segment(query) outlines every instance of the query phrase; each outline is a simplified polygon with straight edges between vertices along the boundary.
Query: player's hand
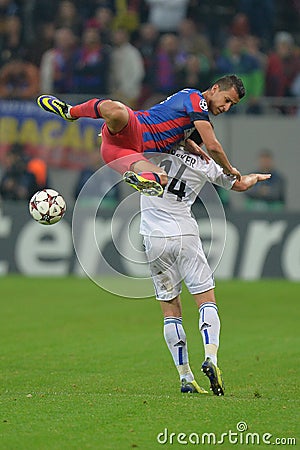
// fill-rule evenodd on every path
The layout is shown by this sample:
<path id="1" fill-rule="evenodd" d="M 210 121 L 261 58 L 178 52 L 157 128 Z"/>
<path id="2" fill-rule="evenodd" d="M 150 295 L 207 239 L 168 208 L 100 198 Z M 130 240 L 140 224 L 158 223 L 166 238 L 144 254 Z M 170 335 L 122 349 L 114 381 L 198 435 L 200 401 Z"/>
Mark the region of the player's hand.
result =
<path id="1" fill-rule="evenodd" d="M 271 174 L 256 174 L 257 176 L 257 182 L 264 181 L 270 178 L 271 178 Z"/>
<path id="2" fill-rule="evenodd" d="M 189 151 L 189 152 L 198 156 L 201 156 L 207 164 L 209 162 L 211 158 L 208 155 L 204 150 L 191 139 L 187 139 L 185 142 L 185 150 Z"/>
<path id="3" fill-rule="evenodd" d="M 231 169 L 229 170 L 224 170 L 226 169 L 223 170 L 225 174 L 230 175 L 236 177 L 236 178 L 237 181 L 241 181 L 241 174 L 236 168 L 231 166 Z"/>

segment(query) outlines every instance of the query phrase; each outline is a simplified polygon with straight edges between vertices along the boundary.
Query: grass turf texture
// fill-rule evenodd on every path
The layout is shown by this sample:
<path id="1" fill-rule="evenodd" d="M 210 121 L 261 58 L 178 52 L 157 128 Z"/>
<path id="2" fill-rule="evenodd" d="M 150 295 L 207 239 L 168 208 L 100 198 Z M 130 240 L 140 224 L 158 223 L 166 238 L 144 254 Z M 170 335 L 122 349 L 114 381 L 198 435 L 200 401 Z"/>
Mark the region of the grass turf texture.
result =
<path id="1" fill-rule="evenodd" d="M 0 324 L 2 339 L 1 349 L 0 448 L 6 450 L 130 449 L 136 447 L 141 449 L 198 447 L 213 448 L 219 446 L 183 444 L 160 445 L 155 437 L 167 427 L 169 433 L 195 433 L 214 432 L 218 437 L 229 430 L 236 432 L 236 424 L 244 420 L 248 425 L 248 432 L 272 433 L 271 442 L 277 437 L 297 437 L 297 383 L 299 379 L 297 354 L 299 346 L 296 330 L 298 321 L 300 284 L 283 281 L 239 282 L 218 282 L 216 291 L 222 323 L 221 344 L 219 359 L 224 375 L 226 386 L 225 397 L 180 394 L 177 373 L 162 336 L 162 322 L 159 304 L 153 300 L 132 300 L 116 297 L 100 289 L 89 280 L 72 278 L 58 279 L 36 279 L 13 276 L 1 279 L 1 307 Z M 183 307 L 184 323 L 189 342 L 190 362 L 200 386 L 208 387 L 208 381 L 199 370 L 203 359 L 202 344 L 198 330 L 198 313 L 188 293 L 184 290 Z M 267 445 L 234 445 L 225 440 L 221 448 L 261 448 Z"/>

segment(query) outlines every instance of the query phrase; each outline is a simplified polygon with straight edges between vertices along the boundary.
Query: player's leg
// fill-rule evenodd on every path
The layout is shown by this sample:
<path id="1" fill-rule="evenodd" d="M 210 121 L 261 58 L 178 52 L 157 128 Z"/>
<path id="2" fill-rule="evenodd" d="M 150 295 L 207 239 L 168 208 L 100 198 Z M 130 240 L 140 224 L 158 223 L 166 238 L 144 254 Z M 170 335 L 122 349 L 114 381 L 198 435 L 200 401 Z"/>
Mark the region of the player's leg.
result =
<path id="1" fill-rule="evenodd" d="M 143 157 L 136 158 L 137 153 L 142 153 L 143 149 L 143 143 L 138 121 L 135 117 L 132 110 L 120 102 L 107 99 L 99 99 L 95 98 L 74 106 L 70 105 L 54 96 L 48 95 L 41 95 L 37 100 L 38 105 L 47 112 L 51 112 L 61 117 L 66 120 L 71 121 L 84 117 L 104 120 L 108 134 L 105 139 L 103 134 L 102 157 L 106 163 L 111 163 L 116 160 L 129 155 L 135 156 L 135 160 L 127 158 L 129 163 L 124 167 L 124 162 L 120 165 L 122 169 L 118 169 L 118 163 L 110 166 L 124 175 L 124 181 L 136 189 L 147 195 L 159 195 L 163 193 L 163 187 L 167 184 L 168 178 L 164 170 L 153 164 Z M 107 140 L 110 144 L 110 148 L 105 149 Z"/>
<path id="2" fill-rule="evenodd" d="M 113 134 L 119 133 L 128 123 L 129 117 L 128 108 L 120 102 L 107 99 L 102 99 L 94 98 L 80 104 L 72 106 L 54 96 L 48 95 L 42 95 L 38 97 L 37 102 L 40 107 L 48 112 L 51 112 L 62 117 L 63 118 L 70 121 L 85 117 L 87 118 L 100 119 L 100 118 L 104 120 L 110 132 Z"/>
<path id="3" fill-rule="evenodd" d="M 166 172 L 161 168 L 150 162 L 143 154 L 143 139 L 141 126 L 133 111 L 129 108 L 125 106 L 128 116 L 126 126 L 116 134 L 114 135 L 106 122 L 102 129 L 102 133 L 101 156 L 105 163 L 110 165 L 110 167 L 122 174 L 125 181 L 136 189 L 147 195 L 160 195 L 163 191 L 163 187 L 167 184 L 168 178 Z M 103 107 L 107 106 L 107 102 L 103 102 Z M 112 123 L 114 115 L 110 119 L 110 123 Z"/>
<path id="4" fill-rule="evenodd" d="M 219 346 L 220 322 L 218 314 L 218 310 L 215 299 L 214 290 L 215 289 L 211 289 L 205 292 L 197 294 L 193 294 L 196 303 L 199 311 L 199 329 L 201 333 L 203 340 L 205 353 L 205 357 L 209 357 L 216 366 L 217 364 L 217 354 Z"/>
<path id="5" fill-rule="evenodd" d="M 109 129 L 110 133 L 114 134 L 118 133 L 124 129 L 127 125 L 130 117 L 129 112 L 129 108 L 122 103 L 117 101 L 108 100 L 104 100 L 99 102 L 97 107 L 100 117 L 104 119 L 108 129 Z"/>
<path id="6" fill-rule="evenodd" d="M 178 259 L 182 275 L 186 285 L 192 295 L 193 295 L 199 310 L 199 329 L 203 340 L 205 355 L 205 360 L 202 365 L 202 371 L 209 377 L 211 388 L 215 395 L 224 395 L 224 388 L 220 370 L 217 365 L 217 354 L 219 346 L 220 322 L 214 292 L 214 279 L 202 247 L 199 237 L 193 236 L 182 236 L 183 243 L 181 255 Z"/>
<path id="7" fill-rule="evenodd" d="M 164 337 L 180 377 L 182 392 L 191 392 L 206 393 L 203 389 L 199 387 L 195 380 L 189 364 L 188 350 L 186 336 L 182 323 L 182 313 L 180 297 L 181 286 L 180 277 L 177 272 L 176 264 L 174 264 L 174 257 L 172 249 L 173 241 L 167 238 L 164 238 L 144 236 L 144 248 L 149 265 L 156 295 L 156 299 L 160 301 L 164 319 Z"/>
<path id="8" fill-rule="evenodd" d="M 105 122 L 108 129 L 111 134 L 116 134 L 123 130 L 127 126 L 129 119 L 129 108 L 122 103 L 118 101 L 114 101 L 109 99 L 91 99 L 81 104 L 70 107 L 70 115 L 74 118 L 88 117 L 96 119 L 103 119 Z"/>
<path id="9" fill-rule="evenodd" d="M 140 127 L 136 117 L 132 114 L 132 110 L 127 107 L 122 103 L 110 100 L 101 102 L 98 107 L 102 117 L 105 121 L 109 132 L 113 134 L 120 133 L 123 129 L 123 136 L 128 138 L 132 146 L 132 152 L 140 150 L 142 152 L 142 136 L 140 132 Z M 166 186 L 168 179 L 166 172 L 161 168 L 155 165 L 143 157 L 143 158 L 131 163 L 127 170 L 124 172 L 124 181 L 126 182 L 138 190 L 148 189 L 156 183 L 158 183 L 162 186 Z M 122 150 L 128 150 L 128 141 L 124 146 Z M 135 136 L 140 142 L 135 144 Z M 119 153 L 119 157 L 123 157 L 123 154 Z M 149 180 L 155 183 L 148 183 Z M 158 194 L 163 192 L 159 190 Z M 126 126 L 128 129 L 124 130 Z"/>
<path id="10" fill-rule="evenodd" d="M 160 301 L 161 306 L 164 318 L 164 335 L 165 341 L 172 356 L 175 365 L 179 374 L 181 385 L 181 392 L 186 393 L 206 393 L 205 390 L 200 387 L 195 380 L 194 376 L 189 364 L 189 360 L 186 335 L 182 323 L 182 314 L 180 297 L 179 295 L 170 301 Z"/>
<path id="11" fill-rule="evenodd" d="M 220 326 L 220 321 L 218 313 L 218 309 L 215 300 L 214 289 L 207 290 L 209 291 L 193 295 L 199 311 L 199 329 L 202 336 L 205 354 L 205 359 L 202 365 L 202 370 L 207 377 L 209 378 L 211 389 L 216 396 L 224 395 L 224 390 L 225 390 L 221 371 L 217 364 L 217 355 L 219 346 Z"/>
<path id="12" fill-rule="evenodd" d="M 123 178 L 125 182 L 129 184 L 133 187 L 138 190 L 143 190 L 147 189 L 147 185 L 151 188 L 151 184 L 159 183 L 163 188 L 167 183 L 168 179 L 167 173 L 161 168 L 148 161 L 145 157 L 131 164 L 129 171 L 125 171 Z M 158 188 L 157 195 L 163 194 L 163 189 Z M 150 183 L 147 182 L 150 181 Z"/>
<path id="13" fill-rule="evenodd" d="M 110 167 L 123 175 L 123 180 L 128 184 L 145 195 L 153 196 L 157 196 L 162 194 L 167 179 L 167 175 L 160 167 L 156 166 L 146 159 L 144 155 L 134 150 L 115 145 L 113 140 L 110 136 L 107 138 L 102 131 L 102 136 L 101 155 L 104 162 Z M 125 141 L 123 145 L 127 145 Z"/>

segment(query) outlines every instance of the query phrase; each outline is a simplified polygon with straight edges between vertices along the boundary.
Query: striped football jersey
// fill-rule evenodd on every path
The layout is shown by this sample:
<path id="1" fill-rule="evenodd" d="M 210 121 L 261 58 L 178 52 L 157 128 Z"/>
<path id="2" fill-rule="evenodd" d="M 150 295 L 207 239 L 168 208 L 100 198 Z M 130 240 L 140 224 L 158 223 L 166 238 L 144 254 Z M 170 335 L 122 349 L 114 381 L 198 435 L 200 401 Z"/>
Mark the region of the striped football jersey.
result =
<path id="1" fill-rule="evenodd" d="M 202 120 L 210 122 L 206 100 L 204 98 L 201 92 L 195 89 L 186 88 L 176 93 L 160 103 L 145 111 L 135 111 L 135 114 L 142 127 L 142 131 L 144 148 L 144 152 L 166 152 L 172 148 L 175 144 L 188 137 L 195 130 L 194 121 Z"/>

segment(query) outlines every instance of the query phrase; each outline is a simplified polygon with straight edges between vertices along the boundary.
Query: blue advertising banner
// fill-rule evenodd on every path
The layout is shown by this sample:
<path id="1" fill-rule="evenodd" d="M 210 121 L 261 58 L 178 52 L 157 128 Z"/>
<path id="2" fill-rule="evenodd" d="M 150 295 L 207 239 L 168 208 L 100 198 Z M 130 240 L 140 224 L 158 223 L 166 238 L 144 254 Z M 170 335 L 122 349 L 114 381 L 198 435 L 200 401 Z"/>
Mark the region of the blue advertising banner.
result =
<path id="1" fill-rule="evenodd" d="M 24 149 L 27 155 L 31 157 L 41 157 L 49 166 L 63 168 L 79 169 L 85 166 L 85 162 L 88 154 L 98 149 L 100 145 L 100 138 L 98 135 L 101 130 L 102 120 L 84 119 L 72 122 L 67 122 L 60 118 L 42 111 L 34 101 L 12 101 L 0 100 L 0 162 L 3 161 L 4 156 L 11 146 L 16 143 L 24 145 Z"/>

